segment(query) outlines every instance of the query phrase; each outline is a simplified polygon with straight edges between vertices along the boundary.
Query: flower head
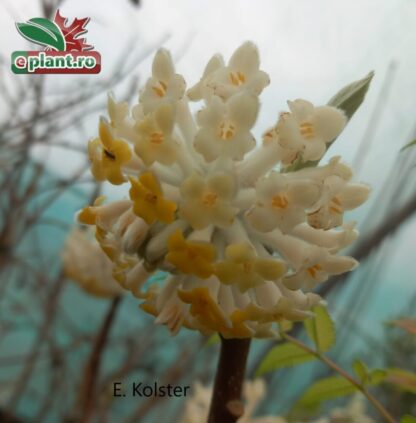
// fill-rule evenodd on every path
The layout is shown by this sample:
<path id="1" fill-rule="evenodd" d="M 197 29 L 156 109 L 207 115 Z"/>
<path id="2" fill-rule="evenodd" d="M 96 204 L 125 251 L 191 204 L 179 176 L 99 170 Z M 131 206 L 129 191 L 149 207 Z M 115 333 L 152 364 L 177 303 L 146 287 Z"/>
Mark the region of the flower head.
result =
<path id="1" fill-rule="evenodd" d="M 277 124 L 266 132 L 258 148 L 251 132 L 259 111 L 259 95 L 269 82 L 268 76 L 261 70 L 257 48 L 251 43 L 243 43 L 226 64 L 218 54 L 210 60 L 200 81 L 185 94 L 185 81 L 175 72 L 170 54 L 162 49 L 156 53 L 151 75 L 132 110 L 110 96 L 108 106 L 111 122 L 100 124 L 100 138 L 92 147 L 93 173 L 97 179 L 107 179 L 114 183 L 130 182 L 129 199 L 102 204 L 101 200 L 79 213 L 80 222 L 96 226 L 96 239 L 113 263 L 113 275 L 121 285 L 143 300 L 140 308 L 155 316 L 156 323 L 165 324 L 174 335 L 182 326 L 207 334 L 218 331 L 225 337 L 275 337 L 281 324 L 310 317 L 314 306 L 322 301 L 312 290 L 332 275 L 352 270 L 357 264 L 356 260 L 337 254 L 355 240 L 358 234 L 352 222 L 344 222 L 344 212 L 358 206 L 366 200 L 369 190 L 365 185 L 352 182 L 352 170 L 336 156 L 323 165 L 318 165 L 328 146 L 341 132 L 346 122 L 343 112 L 330 106 L 315 106 L 304 100 L 289 102 L 290 112 L 281 115 Z M 147 291 L 143 290 L 144 281 L 158 270 L 170 273 L 163 284 L 150 284 Z M 202 108 L 194 117 L 188 102 L 203 100 Z"/>

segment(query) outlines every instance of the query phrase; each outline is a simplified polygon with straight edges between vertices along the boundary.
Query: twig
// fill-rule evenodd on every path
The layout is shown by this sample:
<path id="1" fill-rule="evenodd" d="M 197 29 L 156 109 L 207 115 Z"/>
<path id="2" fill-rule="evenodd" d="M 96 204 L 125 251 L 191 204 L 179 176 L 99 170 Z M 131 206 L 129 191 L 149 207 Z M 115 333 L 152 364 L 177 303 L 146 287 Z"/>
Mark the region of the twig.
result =
<path id="1" fill-rule="evenodd" d="M 241 399 L 241 395 L 245 372 L 246 364 L 250 346 L 250 339 L 225 339 L 221 337 L 221 348 L 211 403 L 208 423 L 234 423 L 244 414 L 244 407 Z"/>
<path id="2" fill-rule="evenodd" d="M 94 406 L 96 398 L 96 384 L 103 352 L 104 352 L 110 330 L 114 321 L 117 309 L 120 303 L 121 297 L 115 297 L 112 301 L 108 310 L 96 339 L 85 369 L 85 376 L 81 387 L 79 399 L 81 414 L 80 422 L 87 423 L 91 418 L 94 410 Z"/>

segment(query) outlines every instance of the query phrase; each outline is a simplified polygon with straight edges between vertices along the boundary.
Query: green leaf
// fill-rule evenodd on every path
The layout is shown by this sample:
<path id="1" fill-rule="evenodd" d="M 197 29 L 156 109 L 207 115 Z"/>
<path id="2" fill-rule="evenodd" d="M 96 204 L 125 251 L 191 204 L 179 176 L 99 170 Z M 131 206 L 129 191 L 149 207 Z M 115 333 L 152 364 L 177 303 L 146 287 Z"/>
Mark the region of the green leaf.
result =
<path id="1" fill-rule="evenodd" d="M 401 369 L 391 368 L 393 369 L 387 369 L 386 373 L 386 381 L 394 385 L 400 389 L 404 391 L 409 392 L 416 394 L 416 373 L 415 373 Z"/>
<path id="2" fill-rule="evenodd" d="M 410 142 L 400 149 L 400 152 L 408 148 L 416 145 L 416 139 Z"/>
<path id="3" fill-rule="evenodd" d="M 256 373 L 257 377 L 265 373 L 276 370 L 281 368 L 290 367 L 310 361 L 316 359 L 314 355 L 291 343 L 285 343 L 271 349 L 261 363 Z"/>
<path id="4" fill-rule="evenodd" d="M 365 364 L 361 361 L 359 360 L 355 360 L 353 364 L 353 368 L 354 372 L 362 384 L 366 384 L 369 380 L 370 375 L 369 374 L 369 370 Z"/>
<path id="5" fill-rule="evenodd" d="M 298 402 L 302 406 L 310 406 L 328 400 L 349 395 L 359 390 L 350 381 L 338 376 L 332 376 L 321 380 L 320 380 L 311 385 L 302 396 Z"/>
<path id="6" fill-rule="evenodd" d="M 369 383 L 372 385 L 376 385 L 382 382 L 386 379 L 387 375 L 387 371 L 386 371 L 382 369 L 375 369 L 371 371 L 369 377 Z"/>
<path id="7" fill-rule="evenodd" d="M 370 72 L 367 76 L 360 80 L 354 82 L 348 85 L 343 88 L 336 94 L 332 97 L 328 103 L 328 105 L 339 108 L 344 111 L 344 112 L 349 120 L 352 117 L 362 103 L 369 88 L 369 86 L 374 75 L 374 72 Z"/>
<path id="8" fill-rule="evenodd" d="M 410 415 L 406 415 L 401 418 L 400 423 L 416 423 L 416 417 Z"/>
<path id="9" fill-rule="evenodd" d="M 315 314 L 314 318 L 305 320 L 304 323 L 306 330 L 309 337 L 314 343 L 316 347 L 319 352 L 326 352 L 334 345 L 335 341 L 335 327 L 333 322 L 326 308 L 322 306 L 318 306 L 313 309 L 314 314 Z"/>
<path id="10" fill-rule="evenodd" d="M 30 41 L 53 49 L 59 51 L 65 51 L 65 45 L 66 47 L 65 39 L 59 27 L 55 23 L 44 18 L 34 18 L 25 23 L 16 23 L 17 30 L 23 37 Z"/>

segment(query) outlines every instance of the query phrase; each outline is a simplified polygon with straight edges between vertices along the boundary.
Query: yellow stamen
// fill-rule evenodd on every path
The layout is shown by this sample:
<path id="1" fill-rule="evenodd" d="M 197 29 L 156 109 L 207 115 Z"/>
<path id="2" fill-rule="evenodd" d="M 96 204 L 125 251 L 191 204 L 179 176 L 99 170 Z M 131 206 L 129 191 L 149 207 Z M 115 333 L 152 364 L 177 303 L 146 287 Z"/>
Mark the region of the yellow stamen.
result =
<path id="1" fill-rule="evenodd" d="M 240 86 L 244 84 L 246 80 L 246 78 L 244 74 L 242 72 L 238 71 L 236 72 L 230 72 L 229 75 L 230 79 L 232 84 L 236 86 Z"/>
<path id="2" fill-rule="evenodd" d="M 219 137 L 224 140 L 228 140 L 230 139 L 234 136 L 235 132 L 235 127 L 234 125 L 230 123 L 223 122 L 220 124 L 219 131 Z"/>
<path id="3" fill-rule="evenodd" d="M 251 273 L 253 269 L 253 263 L 249 261 L 245 261 L 243 264 L 243 269 L 245 273 Z"/>
<path id="4" fill-rule="evenodd" d="M 277 195 L 272 198 L 272 206 L 276 208 L 284 209 L 288 207 L 289 203 L 288 199 L 283 195 Z"/>
<path id="5" fill-rule="evenodd" d="M 202 202 L 204 205 L 211 206 L 215 204 L 217 200 L 218 196 L 217 194 L 211 192 L 207 192 L 202 198 Z"/>
<path id="6" fill-rule="evenodd" d="M 156 144 L 162 144 L 164 140 L 164 136 L 163 134 L 158 132 L 151 133 L 149 138 L 151 143 Z"/>
<path id="7" fill-rule="evenodd" d="M 331 205 L 329 208 L 330 211 L 335 214 L 341 214 L 343 213 L 343 209 L 341 203 L 337 197 L 335 197 L 331 199 Z"/>
<path id="8" fill-rule="evenodd" d="M 163 81 L 159 81 L 158 85 L 154 86 L 152 86 L 153 91 L 155 92 L 157 96 L 162 97 L 164 97 L 166 94 L 167 90 L 167 86 Z"/>
<path id="9" fill-rule="evenodd" d="M 314 138 L 315 134 L 314 128 L 312 123 L 309 122 L 305 122 L 299 125 L 301 126 L 299 127 L 301 135 L 305 138 L 308 139 Z"/>
<path id="10" fill-rule="evenodd" d="M 316 278 L 316 274 L 317 272 L 322 270 L 322 266 L 318 264 L 315 264 L 315 265 L 307 269 L 308 274 L 314 279 Z"/>

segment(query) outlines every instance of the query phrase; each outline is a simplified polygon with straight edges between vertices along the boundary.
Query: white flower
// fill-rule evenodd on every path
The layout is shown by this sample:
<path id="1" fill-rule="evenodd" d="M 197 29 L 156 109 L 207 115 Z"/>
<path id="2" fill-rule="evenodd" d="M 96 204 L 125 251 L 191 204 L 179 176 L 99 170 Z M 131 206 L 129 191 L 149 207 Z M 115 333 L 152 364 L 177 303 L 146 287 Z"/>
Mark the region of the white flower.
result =
<path id="1" fill-rule="evenodd" d="M 326 150 L 326 144 L 332 142 L 340 134 L 346 123 L 346 116 L 339 110 L 329 106 L 324 106 L 314 107 L 313 104 L 307 101 L 298 99 L 298 100 L 288 102 L 291 113 L 282 113 L 276 127 L 279 138 L 279 142 L 282 147 L 292 150 L 294 149 L 300 152 L 304 161 L 311 161 L 318 160 L 322 157 Z"/>
<path id="2" fill-rule="evenodd" d="M 164 49 L 159 49 L 153 61 L 152 72 L 152 77 L 148 79 L 148 80 L 143 91 L 140 95 L 140 102 L 143 104 L 144 112 L 147 113 L 154 111 L 162 104 L 171 104 L 173 105 L 184 96 L 186 84 L 182 76 L 175 73 L 174 67 L 170 53 Z"/>
<path id="3" fill-rule="evenodd" d="M 190 100 L 195 101 L 201 100 L 203 98 L 210 98 L 213 94 L 212 89 L 209 88 L 209 82 L 212 76 L 214 76 L 217 70 L 224 67 L 224 62 L 223 57 L 217 54 L 212 57 L 207 64 L 203 73 L 201 80 L 187 91 L 187 94 Z"/>
<path id="4" fill-rule="evenodd" d="M 325 179 L 323 185 L 323 194 L 320 200 L 315 207 L 315 210 L 308 214 L 308 221 L 311 227 L 322 229 L 328 229 L 342 225 L 343 219 L 344 211 L 355 209 L 366 201 L 371 191 L 367 185 L 356 183 L 349 183 L 337 176 L 334 175 Z"/>
<path id="5" fill-rule="evenodd" d="M 152 113 L 143 118 L 143 120 L 137 124 L 136 129 L 137 134 L 135 140 L 135 151 L 146 165 L 151 165 L 156 161 L 165 165 L 169 165 L 176 161 L 178 152 L 179 145 L 174 139 L 172 133 L 174 125 L 173 108 L 168 103 L 160 106 Z"/>
<path id="6" fill-rule="evenodd" d="M 219 68 L 207 77 L 206 84 L 212 91 L 216 95 L 220 97 L 224 100 L 239 92 L 244 91 L 251 93 L 258 96 L 262 91 L 270 82 L 269 76 L 263 71 L 259 69 L 260 65 L 259 53 L 256 46 L 251 42 L 246 42 L 239 47 L 232 55 L 227 66 Z"/>
<path id="7" fill-rule="evenodd" d="M 302 267 L 295 273 L 283 278 L 284 285 L 290 289 L 296 290 L 300 289 L 311 290 L 316 287 L 320 283 L 325 282 L 331 275 L 338 275 L 352 270 L 358 266 L 358 263 L 353 257 L 337 256 L 327 253 L 320 257 L 312 257 L 304 263 Z"/>
<path id="8" fill-rule="evenodd" d="M 337 254 L 359 236 L 352 222 L 343 223 L 344 212 L 360 205 L 368 196 L 368 186 L 352 182 L 352 170 L 335 156 L 326 165 L 303 167 L 303 161 L 318 160 L 343 128 L 346 119 L 341 111 L 327 106 L 315 107 L 302 99 L 288 104 L 292 113 L 283 115 L 276 126 L 265 133 L 258 149 L 251 131 L 259 110 L 259 95 L 268 82 L 268 76 L 259 69 L 258 51 L 252 43 L 245 43 L 235 52 L 226 66 L 220 56 L 214 56 L 208 64 L 200 81 L 184 97 L 185 81 L 175 73 L 169 52 L 159 49 L 153 64 L 153 74 L 133 108 L 109 98 L 110 124 L 103 119 L 99 127 L 100 137 L 92 141 L 90 148 L 93 175 L 100 180 L 106 179 L 115 184 L 130 182 L 129 199 L 104 204 L 99 200 L 78 215 L 82 223 L 96 226 L 96 239 L 112 262 L 113 277 L 126 289 L 142 300 L 141 308 L 154 316 L 157 323 L 166 325 L 174 335 L 184 326 L 208 334 L 216 332 L 227 338 L 275 337 L 284 323 L 310 318 L 313 307 L 323 300 L 310 290 L 331 276 L 351 270 L 357 265 L 355 259 Z M 158 271 L 168 272 L 165 282 L 143 288 L 147 279 Z M 203 108 L 194 117 L 187 101 L 203 99 Z"/>
<path id="9" fill-rule="evenodd" d="M 248 219 L 255 229 L 266 232 L 270 231 L 277 227 L 281 229 L 283 233 L 288 233 L 296 226 L 306 220 L 306 214 L 305 210 L 312 206 L 318 200 L 320 193 L 320 186 L 316 183 L 314 183 L 309 180 L 291 179 L 290 174 L 286 176 L 277 172 L 273 171 L 266 177 L 258 181 L 256 185 L 257 199 L 255 206 L 247 214 Z"/>
<path id="10" fill-rule="evenodd" d="M 211 224 L 221 227 L 228 227 L 233 223 L 234 218 L 238 211 L 238 208 L 232 206 L 232 200 L 236 193 L 236 186 L 232 176 L 222 173 L 217 173 L 204 178 L 198 174 L 194 174 L 184 180 L 180 188 L 180 191 L 183 199 L 180 208 L 180 215 L 189 222 L 194 229 L 202 229 Z"/>
<path id="11" fill-rule="evenodd" d="M 210 162 L 220 157 L 225 157 L 234 160 L 242 160 L 245 154 L 255 147 L 256 142 L 250 131 L 256 120 L 259 106 L 258 99 L 253 95 L 243 93 L 239 93 L 232 97 L 225 103 L 217 96 L 212 97 L 207 106 L 197 114 L 197 118 L 200 128 L 195 137 L 194 145 L 196 150 L 201 153 L 206 161 Z"/>

